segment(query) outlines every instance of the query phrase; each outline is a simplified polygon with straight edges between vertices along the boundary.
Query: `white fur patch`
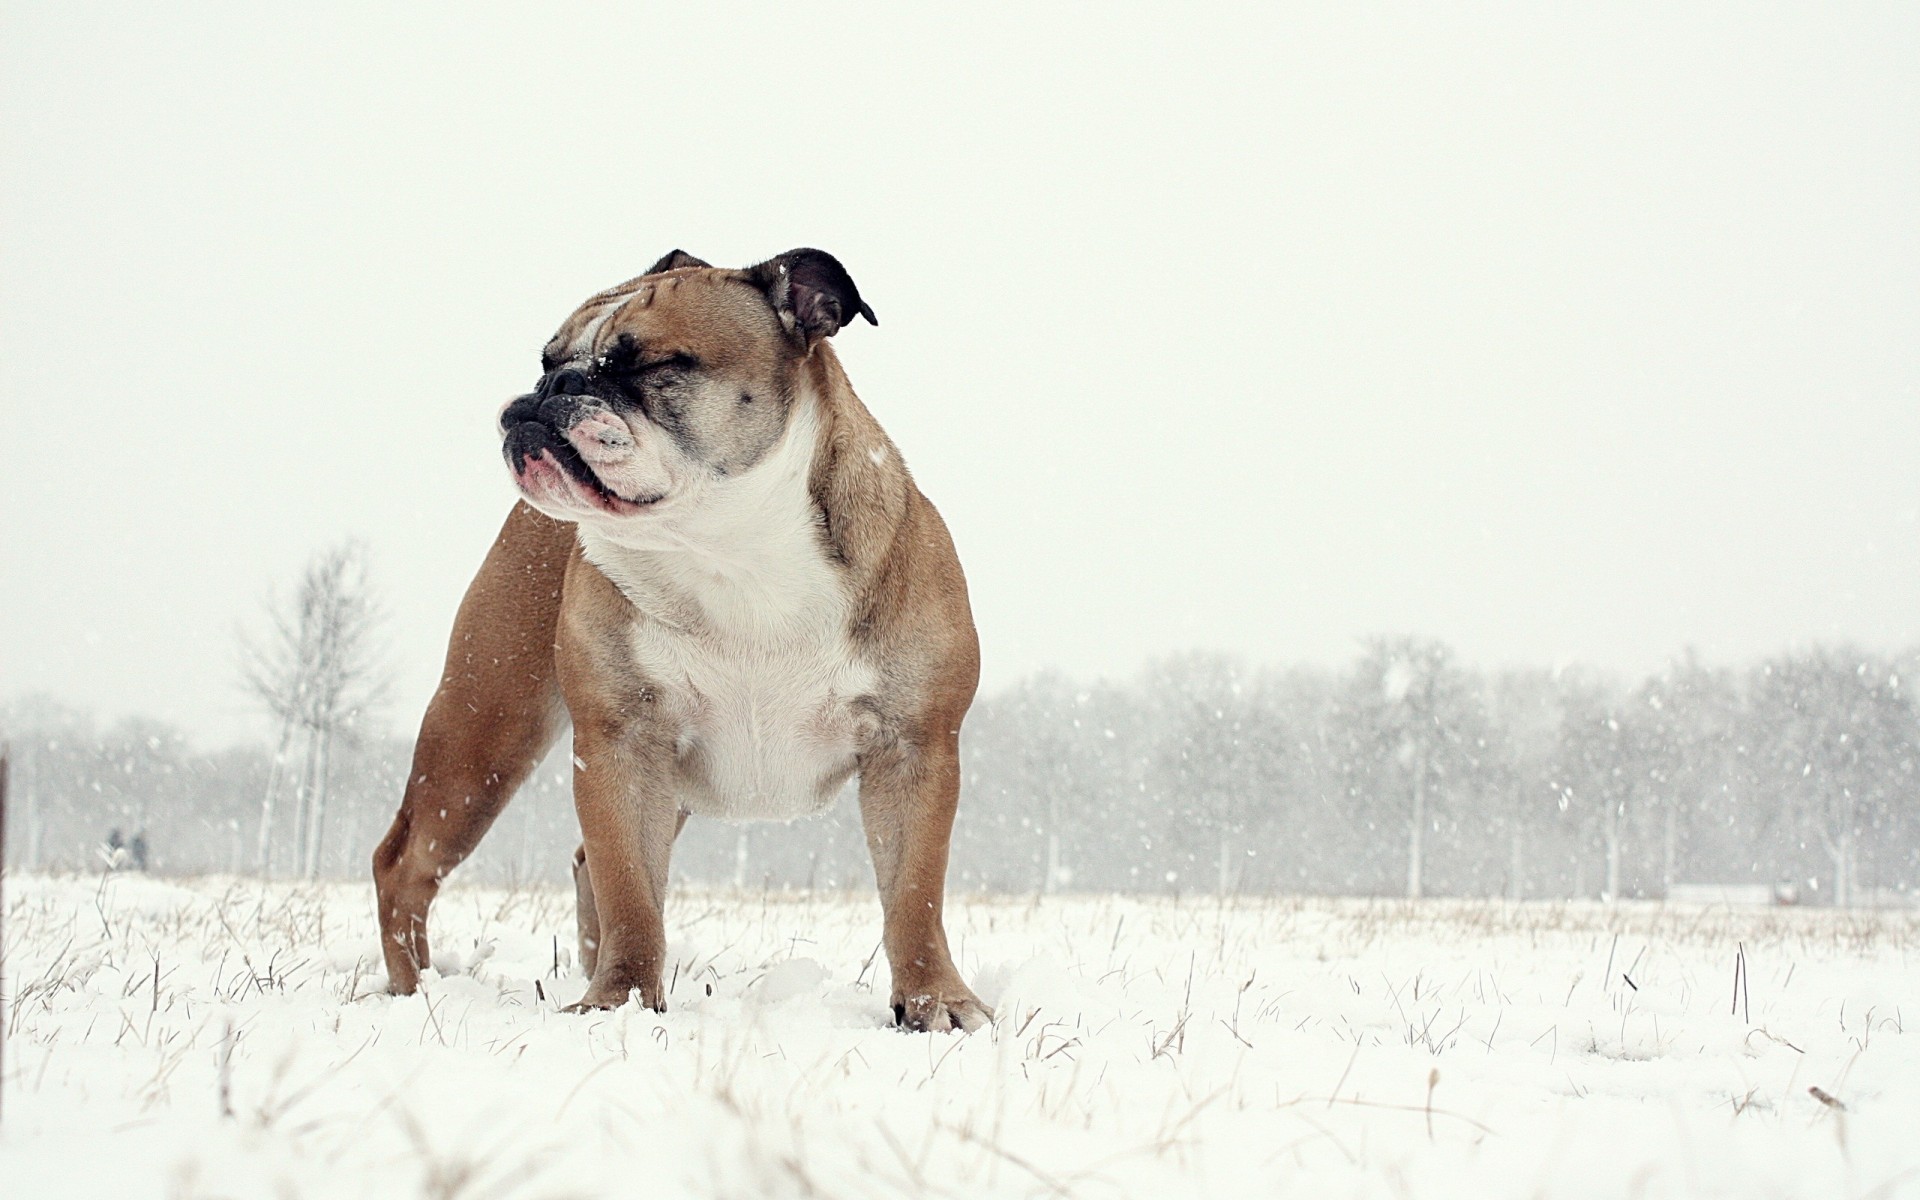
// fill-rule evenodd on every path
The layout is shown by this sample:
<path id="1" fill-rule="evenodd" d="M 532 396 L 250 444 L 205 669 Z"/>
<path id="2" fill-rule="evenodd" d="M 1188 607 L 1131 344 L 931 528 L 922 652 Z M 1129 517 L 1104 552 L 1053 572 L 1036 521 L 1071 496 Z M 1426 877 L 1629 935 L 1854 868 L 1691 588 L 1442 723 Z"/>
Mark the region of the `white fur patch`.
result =
<path id="1" fill-rule="evenodd" d="M 813 398 L 799 400 L 780 443 L 756 466 L 738 477 L 705 481 L 694 494 L 677 495 L 660 510 L 615 523 L 581 524 L 584 554 L 628 597 L 640 614 L 630 635 L 637 664 L 662 689 L 657 701 L 664 716 L 682 722 L 681 760 L 685 773 L 681 804 L 688 812 L 738 819 L 789 819 L 825 808 L 856 763 L 859 722 L 851 703 L 872 688 L 875 672 L 858 657 L 849 637 L 850 597 L 821 540 L 807 484 L 819 430 Z"/>

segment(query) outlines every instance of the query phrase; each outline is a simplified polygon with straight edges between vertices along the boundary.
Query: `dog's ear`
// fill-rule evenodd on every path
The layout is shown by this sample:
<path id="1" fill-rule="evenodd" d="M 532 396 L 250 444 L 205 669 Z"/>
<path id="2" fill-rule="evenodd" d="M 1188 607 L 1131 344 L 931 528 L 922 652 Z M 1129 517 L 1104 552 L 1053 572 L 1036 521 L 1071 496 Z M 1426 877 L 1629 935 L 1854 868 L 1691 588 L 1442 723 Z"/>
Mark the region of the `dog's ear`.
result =
<path id="1" fill-rule="evenodd" d="M 674 249 L 651 266 L 644 274 L 651 275 L 683 268 L 708 268 L 712 265 L 680 249 Z"/>
<path id="2" fill-rule="evenodd" d="M 869 306 L 860 298 L 856 285 L 840 262 L 823 250 L 798 248 L 748 269 L 748 276 L 762 291 L 784 327 L 810 349 L 819 339 L 831 336 L 859 315 L 877 327 L 877 319 Z"/>

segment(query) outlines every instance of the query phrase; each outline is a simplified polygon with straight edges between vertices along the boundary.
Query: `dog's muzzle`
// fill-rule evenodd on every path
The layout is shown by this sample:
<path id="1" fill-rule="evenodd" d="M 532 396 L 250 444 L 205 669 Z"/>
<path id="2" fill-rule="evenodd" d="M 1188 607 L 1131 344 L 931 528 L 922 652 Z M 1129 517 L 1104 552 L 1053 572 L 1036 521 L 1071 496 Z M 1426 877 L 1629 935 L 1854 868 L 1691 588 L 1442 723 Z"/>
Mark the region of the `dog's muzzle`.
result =
<path id="1" fill-rule="evenodd" d="M 587 377 L 580 371 L 564 367 L 542 377 L 534 391 L 513 401 L 501 412 L 500 425 L 503 436 L 503 452 L 510 470 L 517 476 L 524 473 L 527 461 L 549 452 L 565 471 L 582 482 L 597 485 L 597 480 L 569 440 L 567 432 L 592 411 L 605 408 L 601 402 L 587 394 Z"/>

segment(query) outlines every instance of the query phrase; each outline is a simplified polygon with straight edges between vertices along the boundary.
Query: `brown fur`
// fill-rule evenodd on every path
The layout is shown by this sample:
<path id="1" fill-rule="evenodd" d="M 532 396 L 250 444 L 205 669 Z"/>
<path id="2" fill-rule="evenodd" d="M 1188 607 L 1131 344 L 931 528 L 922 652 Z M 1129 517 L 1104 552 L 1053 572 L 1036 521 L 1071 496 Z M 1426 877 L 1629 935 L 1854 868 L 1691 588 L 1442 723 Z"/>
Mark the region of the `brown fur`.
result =
<path id="1" fill-rule="evenodd" d="M 948 846 L 959 793 L 958 734 L 978 681 L 978 649 L 961 568 L 943 521 L 912 481 L 897 451 L 853 391 L 821 331 L 777 312 L 761 289 L 766 274 L 691 266 L 637 279 L 587 301 L 547 347 L 549 362 L 580 360 L 624 336 L 654 351 L 697 355 L 708 392 L 729 389 L 789 406 L 803 393 L 818 398 L 819 428 L 809 483 L 821 546 L 850 600 L 850 638 L 874 671 L 874 685 L 856 701 L 866 723 L 858 755 L 859 802 L 882 900 L 895 1016 L 910 1029 L 972 1028 L 992 1017 L 953 966 L 941 919 Z M 640 617 L 625 594 L 582 555 L 573 529 L 521 505 L 517 505 L 460 607 L 442 685 L 426 712 L 407 791 L 373 862 L 391 988 L 410 993 L 427 958 L 426 912 L 440 880 L 471 850 L 562 725 L 561 697 L 574 729 L 575 795 L 584 841 L 574 860 L 583 964 L 593 978 L 582 1007 L 617 1006 L 636 989 L 647 1006 L 663 1009 L 664 902 L 671 845 L 686 816 L 675 797 L 677 727 L 661 699 L 668 682 L 646 679 L 633 660 L 627 632 Z M 732 463 L 765 453 L 749 412 L 729 426 L 703 426 L 702 461 Z M 838 311 L 815 300 L 809 313 Z"/>
<path id="2" fill-rule="evenodd" d="M 574 530 L 517 503 L 467 592 L 456 617 L 441 681 L 424 717 L 399 813 L 374 855 L 374 877 L 391 988 L 410 994 L 428 957 L 425 917 L 442 878 L 469 854 L 562 729 L 567 718 L 554 674 L 553 641 L 560 608 L 563 576 L 573 552 Z"/>

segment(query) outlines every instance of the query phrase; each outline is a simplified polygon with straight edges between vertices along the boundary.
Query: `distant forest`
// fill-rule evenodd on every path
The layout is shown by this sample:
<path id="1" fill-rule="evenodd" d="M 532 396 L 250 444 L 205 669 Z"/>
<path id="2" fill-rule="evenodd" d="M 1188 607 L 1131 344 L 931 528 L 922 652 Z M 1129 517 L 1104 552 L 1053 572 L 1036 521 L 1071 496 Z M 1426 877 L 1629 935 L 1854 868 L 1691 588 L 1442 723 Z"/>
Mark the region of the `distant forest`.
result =
<path id="1" fill-rule="evenodd" d="M 1377 638 L 1343 671 L 1255 668 L 1231 657 L 1196 652 L 1155 661 L 1132 680 L 1083 684 L 1047 672 L 977 701 L 963 734 L 965 781 L 950 878 L 954 890 L 1658 898 L 1683 885 L 1763 886 L 1804 904 L 1906 904 L 1920 899 L 1920 711 L 1908 681 L 1920 659 L 1825 646 L 1733 670 L 1685 658 L 1646 680 L 1624 681 L 1581 669 L 1476 672 L 1432 640 Z M 272 744 L 197 751 L 176 729 L 137 719 L 102 728 L 84 714 L 29 697 L 0 710 L 14 762 L 9 856 L 12 867 L 85 871 L 132 864 L 108 839 L 142 837 L 148 869 L 167 874 L 258 871 L 262 846 L 273 874 L 361 877 L 399 797 L 411 746 L 400 737 L 342 734 L 327 765 L 325 818 L 297 836 L 288 807 L 262 809 L 274 769 Z M 676 879 L 754 888 L 871 886 L 852 793 L 823 816 L 790 824 L 690 823 L 675 857 Z M 576 837 L 564 740 L 509 808 L 463 875 L 493 881 L 562 881 Z"/>

